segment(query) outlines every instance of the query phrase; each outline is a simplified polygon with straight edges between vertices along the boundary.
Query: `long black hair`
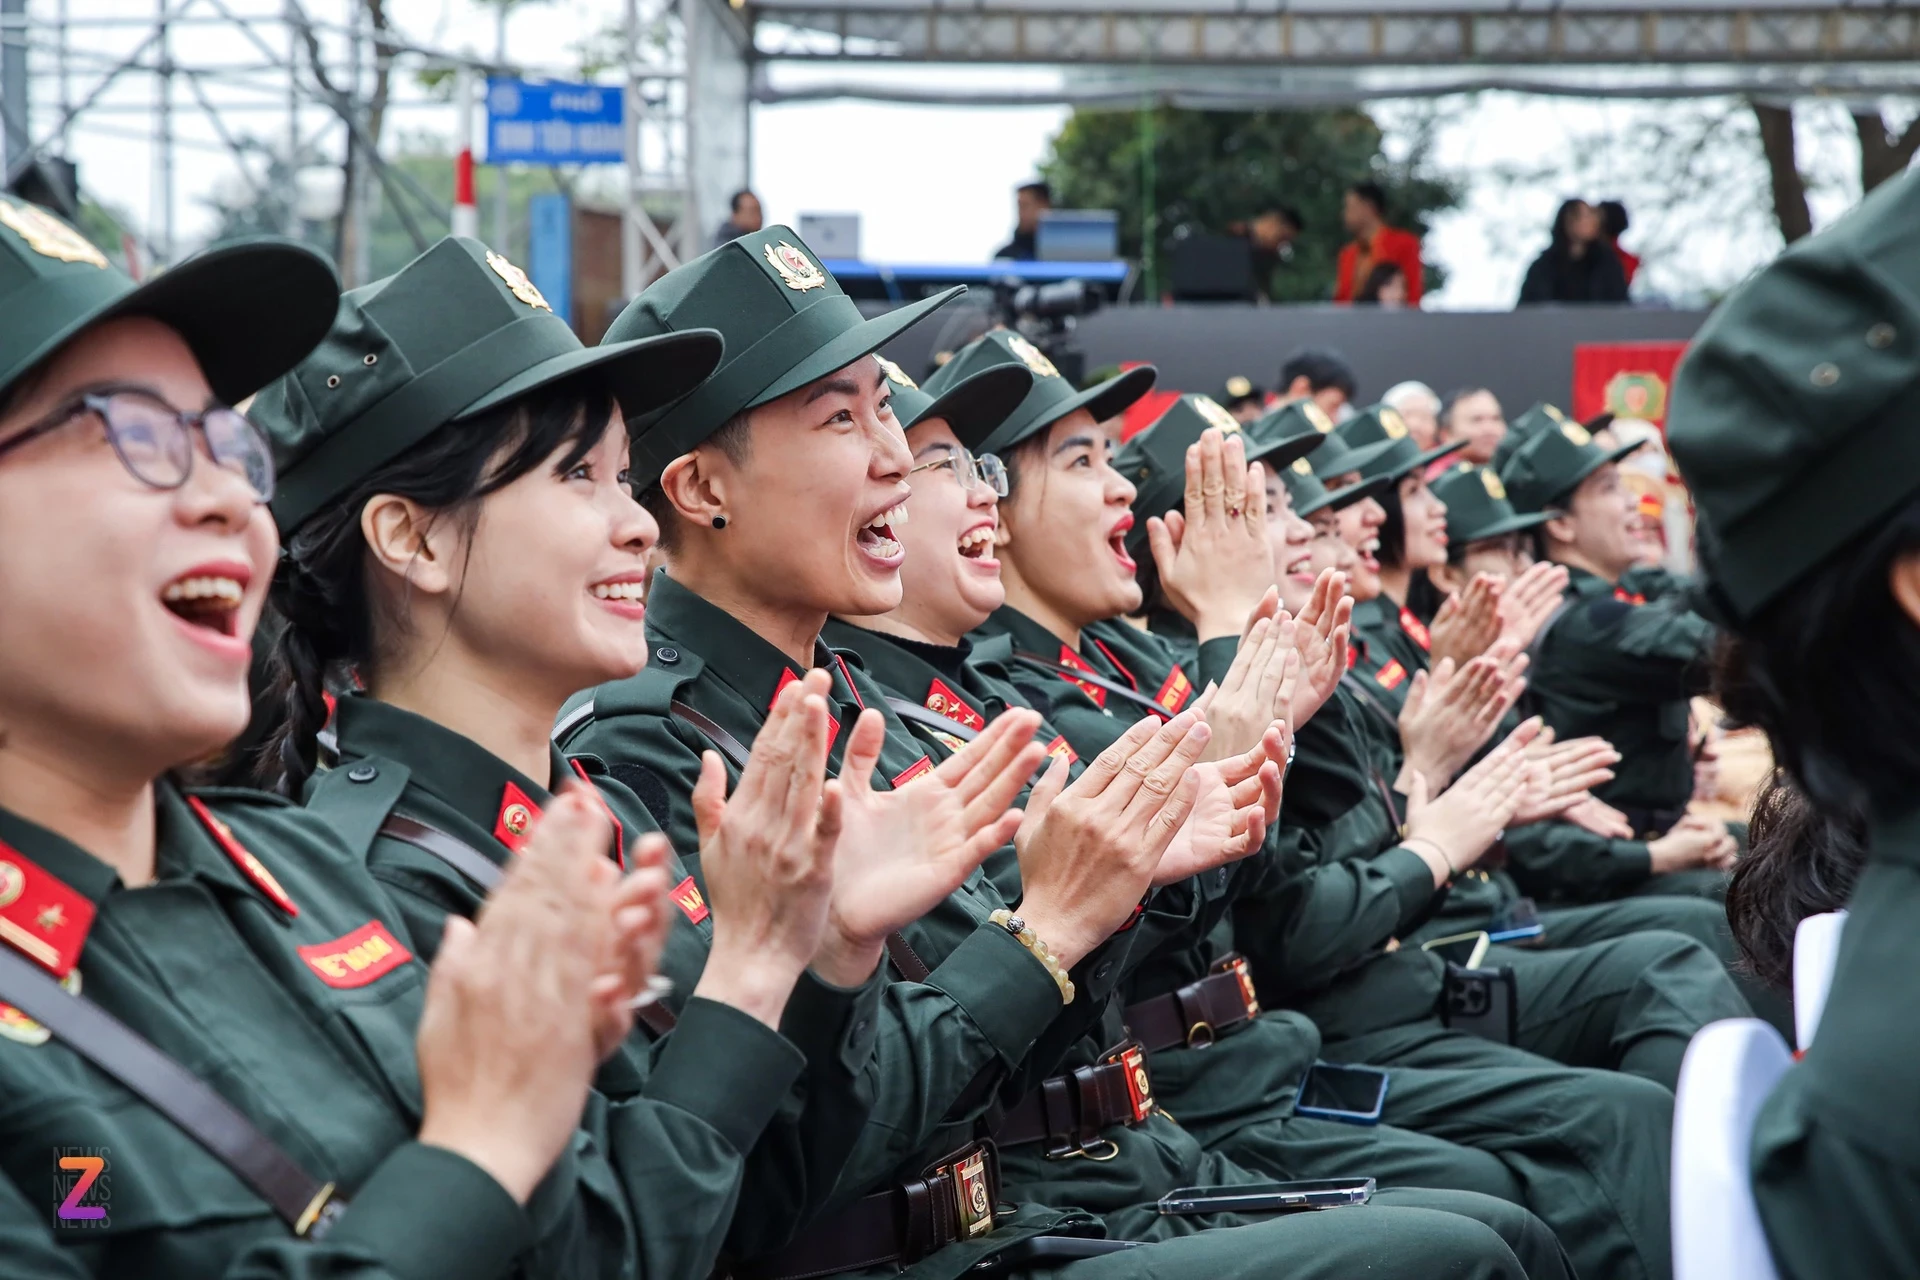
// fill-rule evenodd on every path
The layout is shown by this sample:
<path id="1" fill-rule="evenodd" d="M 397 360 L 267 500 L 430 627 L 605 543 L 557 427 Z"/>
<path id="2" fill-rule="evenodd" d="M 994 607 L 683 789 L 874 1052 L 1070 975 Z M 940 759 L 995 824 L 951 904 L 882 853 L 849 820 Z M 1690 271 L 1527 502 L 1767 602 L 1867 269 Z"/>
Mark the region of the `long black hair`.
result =
<path id="1" fill-rule="evenodd" d="M 1866 855 L 1864 818 L 1856 809 L 1828 810 L 1806 797 L 1783 772 L 1777 771 L 1756 800 L 1751 818 L 1748 852 L 1737 862 L 1727 889 L 1726 906 L 1729 923 L 1745 968 L 1769 985 L 1790 990 L 1795 933 L 1802 919 L 1846 907 Z"/>
<path id="2" fill-rule="evenodd" d="M 613 407 L 611 396 L 595 388 L 574 384 L 541 389 L 468 420 L 442 426 L 406 452 L 361 479 L 348 493 L 313 515 L 287 537 L 270 596 L 279 631 L 270 662 L 271 687 L 254 714 L 268 717 L 254 771 L 256 783 L 297 797 L 317 766 L 318 736 L 327 721 L 326 694 L 350 684 L 353 671 L 374 659 L 374 615 L 364 571 L 367 549 L 359 522 L 366 503 L 378 494 L 396 495 L 471 527 L 478 521 L 478 501 L 528 474 L 565 446 L 558 470 L 570 470 L 598 444 Z"/>

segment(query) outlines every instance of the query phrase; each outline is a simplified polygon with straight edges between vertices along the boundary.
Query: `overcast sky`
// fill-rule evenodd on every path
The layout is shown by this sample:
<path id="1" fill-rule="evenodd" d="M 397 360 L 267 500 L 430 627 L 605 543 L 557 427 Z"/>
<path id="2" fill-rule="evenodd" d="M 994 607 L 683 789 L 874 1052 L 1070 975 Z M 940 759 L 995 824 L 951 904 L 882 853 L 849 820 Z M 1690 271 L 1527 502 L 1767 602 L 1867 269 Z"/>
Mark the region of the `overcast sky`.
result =
<path id="1" fill-rule="evenodd" d="M 771 220 L 796 220 L 802 212 L 851 211 L 862 214 L 865 257 L 896 262 L 984 259 L 1011 230 L 1011 187 L 1032 176 L 1066 109 L 928 107 L 841 100 L 756 108 L 753 178 Z M 1440 221 L 1428 243 L 1428 259 L 1446 264 L 1451 279 L 1428 306 L 1509 307 L 1527 263 L 1545 244 L 1547 222 L 1563 195 L 1616 195 L 1618 191 L 1573 189 L 1572 156 L 1585 155 L 1591 171 L 1595 134 L 1622 134 L 1639 113 L 1670 110 L 1665 106 L 1490 94 L 1458 105 L 1438 135 L 1435 162 L 1474 184 L 1468 205 Z M 100 108 L 81 117 L 69 143 L 88 188 L 148 228 L 157 228 L 152 77 L 130 76 L 100 97 Z M 188 245 L 207 232 L 204 194 L 236 180 L 234 163 L 183 81 L 176 90 L 175 230 Z M 578 61 L 571 49 L 585 33 L 618 15 L 619 0 L 569 0 L 563 5 L 527 5 L 511 14 L 508 43 L 515 60 L 556 70 Z M 120 18 L 124 25 L 73 28 L 68 100 L 86 95 L 103 69 L 144 37 L 156 0 L 64 0 L 74 18 Z M 1687 234 L 1673 278 L 1729 285 L 1776 250 L 1777 237 L 1750 222 Z M 423 46 L 493 50 L 493 15 L 464 0 L 389 0 L 399 29 Z M 250 86 L 208 84 L 207 94 L 241 106 L 223 113 L 228 131 L 282 139 L 288 129 L 284 87 L 266 75 Z M 35 137 L 52 127 L 61 93 L 53 74 L 53 22 L 63 0 L 30 0 L 35 47 Z M 174 57 L 188 67 L 264 57 L 229 25 L 186 23 L 174 32 Z M 392 134 L 453 136 L 453 109 L 423 103 L 410 83 L 388 126 Z M 1516 168 L 1558 168 L 1567 176 L 1515 189 L 1492 176 Z M 342 21 L 347 0 L 308 0 L 307 9 L 320 21 Z M 1631 172 L 1633 156 L 1623 155 L 1615 186 L 1624 190 L 1659 176 Z M 1849 193 L 1837 188 L 1815 200 L 1822 221 L 1846 205 Z M 276 14 L 281 0 L 228 0 L 240 13 Z M 270 48 L 284 50 L 288 36 L 282 26 L 261 25 Z M 302 114 L 309 131 L 323 124 L 324 112 L 311 107 Z M 1386 103 L 1376 113 L 1392 127 L 1402 109 Z M 1703 209 L 1727 195 L 1702 192 Z M 1751 207 L 1758 188 L 1738 192 Z M 1734 179 L 1752 185 L 1756 169 Z"/>

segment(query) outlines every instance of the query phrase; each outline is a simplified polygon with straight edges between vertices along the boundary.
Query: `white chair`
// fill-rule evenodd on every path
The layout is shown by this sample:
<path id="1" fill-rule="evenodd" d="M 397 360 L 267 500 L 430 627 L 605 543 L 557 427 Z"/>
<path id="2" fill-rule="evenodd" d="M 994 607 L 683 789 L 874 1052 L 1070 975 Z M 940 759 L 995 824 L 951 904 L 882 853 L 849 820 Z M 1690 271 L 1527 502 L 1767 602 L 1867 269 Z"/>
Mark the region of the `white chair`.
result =
<path id="1" fill-rule="evenodd" d="M 1803 1053 L 1811 1044 L 1822 1015 L 1834 972 L 1847 913 L 1843 910 L 1804 918 L 1797 928 L 1793 960 L 1793 1000 L 1797 1046 Z"/>
<path id="2" fill-rule="evenodd" d="M 1759 1108 L 1792 1064 L 1792 1054 L 1777 1030 L 1757 1019 L 1733 1019 L 1710 1024 L 1695 1035 L 1685 1056 L 1677 1088 L 1672 1153 L 1672 1227 L 1674 1280 L 1778 1280 L 1751 1188 L 1750 1140 Z"/>

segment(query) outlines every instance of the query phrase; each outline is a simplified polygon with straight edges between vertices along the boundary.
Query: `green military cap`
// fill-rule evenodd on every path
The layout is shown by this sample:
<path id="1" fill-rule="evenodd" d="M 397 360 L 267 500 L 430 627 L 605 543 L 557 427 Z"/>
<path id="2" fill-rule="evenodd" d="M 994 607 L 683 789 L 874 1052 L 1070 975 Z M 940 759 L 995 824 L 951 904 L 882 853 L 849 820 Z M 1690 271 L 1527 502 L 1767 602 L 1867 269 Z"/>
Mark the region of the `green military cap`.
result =
<path id="1" fill-rule="evenodd" d="M 965 290 L 960 285 L 869 320 L 791 228 L 775 224 L 731 241 L 663 275 L 634 299 L 610 325 L 602 344 L 710 328 L 726 336 L 726 356 L 711 378 L 685 399 L 634 425 L 632 472 L 642 485 L 656 481 L 669 462 L 705 441 L 736 415 L 804 387 L 871 353 Z"/>
<path id="2" fill-rule="evenodd" d="M 892 386 L 891 395 L 894 414 L 904 431 L 928 419 L 944 420 L 965 449 L 979 450 L 982 443 L 1022 401 L 1034 380 L 1024 365 L 1009 364 L 991 367 L 959 382 L 937 397 L 920 388 L 898 365 L 885 357 L 875 356 Z"/>
<path id="3" fill-rule="evenodd" d="M 1363 479 L 1375 478 L 1365 473 L 1377 469 L 1371 465 L 1392 447 L 1391 441 L 1356 449 L 1336 431 L 1325 435 L 1321 446 L 1310 455 L 1311 466 L 1316 476 L 1325 481 L 1360 471 Z"/>
<path id="4" fill-rule="evenodd" d="M 1322 449 L 1330 441 L 1334 423 L 1310 397 L 1276 408 L 1245 427 L 1246 453 L 1249 462 L 1262 461 L 1275 470 L 1287 468 L 1297 460 Z"/>
<path id="5" fill-rule="evenodd" d="M 1229 436 L 1243 434 L 1242 424 L 1210 397 L 1200 394 L 1185 394 L 1176 399 L 1153 424 L 1124 443 L 1113 455 L 1112 467 L 1134 485 L 1136 492 L 1132 507 L 1137 522 L 1127 536 L 1129 545 L 1146 542 L 1146 520 L 1182 507 L 1186 482 L 1185 458 L 1187 450 L 1211 427 Z"/>
<path id="6" fill-rule="evenodd" d="M 1138 366 L 1083 391 L 1075 388 L 1040 350 L 1014 330 L 994 329 L 964 347 L 927 379 L 926 391 L 937 395 L 985 368 L 1007 363 L 1020 363 L 1030 370 L 1034 379 L 1031 391 L 1009 417 L 979 447 L 986 452 L 1003 453 L 1077 409 L 1085 408 L 1101 422 L 1122 413 L 1152 387 L 1158 372 L 1151 366 Z"/>
<path id="7" fill-rule="evenodd" d="M 0 195 L 0 393 L 89 326 L 121 317 L 150 317 L 174 329 L 192 351 L 217 398 L 235 404 L 293 366 L 326 332 L 339 298 L 339 282 L 324 257 L 288 240 L 248 239 L 205 249 L 141 284 L 117 268 L 81 233 L 40 207 Z"/>
<path id="8" fill-rule="evenodd" d="M 280 477 L 272 510 L 283 532 L 292 530 L 330 501 L 446 423 L 467 419 L 563 379 L 590 375 L 607 388 L 627 415 L 641 414 L 686 394 L 712 371 L 723 349 L 719 334 L 703 329 L 644 341 L 585 347 L 519 268 L 477 240 L 447 236 L 392 276 L 344 295 L 326 339 L 291 372 L 260 393 L 249 412 L 272 443 Z"/>
<path id="9" fill-rule="evenodd" d="M 1328 489 L 1306 456 L 1295 459 L 1277 471 L 1287 489 L 1294 514 L 1304 517 L 1324 508 L 1339 510 L 1385 491 L 1391 482 L 1382 477 L 1358 482 L 1336 490 Z M 1330 439 L 1324 448 L 1335 447 Z"/>
<path id="10" fill-rule="evenodd" d="M 1455 547 L 1536 527 L 1551 518 L 1549 512 L 1517 513 L 1508 500 L 1503 482 L 1493 469 L 1462 460 L 1431 482 L 1431 490 L 1447 508 L 1448 541 Z"/>
<path id="11" fill-rule="evenodd" d="M 1500 471 L 1519 447 L 1541 430 L 1555 429 L 1574 420 L 1549 402 L 1539 402 L 1509 422 L 1506 433 L 1496 447 L 1491 466 Z"/>
<path id="12" fill-rule="evenodd" d="M 1585 479 L 1608 463 L 1615 462 L 1640 448 L 1640 442 L 1605 451 L 1593 442 L 1590 434 L 1581 424 L 1569 420 L 1531 433 L 1500 470 L 1500 476 L 1515 510 L 1528 513 L 1539 512 L 1558 505 Z"/>
<path id="13" fill-rule="evenodd" d="M 1226 380 L 1222 395 L 1216 398 L 1224 405 L 1230 408 L 1240 402 L 1250 400 L 1263 401 L 1267 392 L 1244 375 L 1233 375 Z"/>
<path id="14" fill-rule="evenodd" d="M 1720 304 L 1698 333 L 1679 367 L 1667 420 L 1667 440 L 1714 544 L 1711 572 L 1715 598 L 1733 618 L 1750 617 L 1844 545 L 1885 519 L 1920 487 L 1920 239 L 1920 170 L 1885 181 L 1831 228 L 1796 242 Z"/>
<path id="15" fill-rule="evenodd" d="M 1450 442 L 1422 452 L 1412 438 L 1409 429 L 1397 410 L 1387 404 L 1375 404 L 1357 412 L 1337 428 L 1336 434 L 1355 449 L 1377 448 L 1378 452 L 1360 466 L 1364 479 L 1383 477 L 1394 482 L 1444 456 L 1465 447 L 1465 441 Z"/>

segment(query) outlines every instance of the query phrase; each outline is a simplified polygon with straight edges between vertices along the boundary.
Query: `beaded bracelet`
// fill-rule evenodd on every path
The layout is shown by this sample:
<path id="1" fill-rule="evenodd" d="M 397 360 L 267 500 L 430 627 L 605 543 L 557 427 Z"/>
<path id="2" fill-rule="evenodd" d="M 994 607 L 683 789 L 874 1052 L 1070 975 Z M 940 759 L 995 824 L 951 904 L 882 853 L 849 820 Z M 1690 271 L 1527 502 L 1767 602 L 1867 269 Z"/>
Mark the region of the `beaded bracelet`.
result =
<path id="1" fill-rule="evenodd" d="M 1063 1005 L 1071 1004 L 1075 996 L 1074 983 L 1050 952 L 1045 943 L 1028 927 L 1023 919 L 1006 909 L 1000 909 L 990 914 L 989 923 L 1007 931 L 1040 962 L 1059 987 Z"/>

